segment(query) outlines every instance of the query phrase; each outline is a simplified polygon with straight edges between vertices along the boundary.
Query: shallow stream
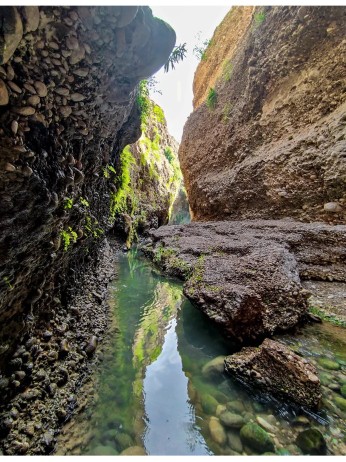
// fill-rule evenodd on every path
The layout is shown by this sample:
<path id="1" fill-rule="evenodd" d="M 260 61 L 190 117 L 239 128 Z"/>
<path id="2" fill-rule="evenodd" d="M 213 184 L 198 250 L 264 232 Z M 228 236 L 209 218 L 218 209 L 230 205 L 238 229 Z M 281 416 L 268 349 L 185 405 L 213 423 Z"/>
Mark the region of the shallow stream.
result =
<path id="1" fill-rule="evenodd" d="M 326 439 L 329 454 L 346 455 L 346 409 L 342 409 L 340 403 L 340 388 L 346 381 L 346 329 L 325 324 L 308 326 L 292 335 L 279 336 L 281 340 L 316 364 L 323 386 L 323 407 L 316 415 L 275 401 L 266 396 L 256 394 L 224 375 L 202 373 L 203 366 L 217 356 L 230 354 L 230 347 L 202 314 L 182 294 L 182 283 L 162 276 L 149 261 L 134 251 L 119 256 L 119 275 L 112 288 L 115 322 L 118 330 L 102 361 L 98 399 L 88 422 L 88 436 L 76 451 L 71 450 L 70 454 L 115 455 L 125 451 L 130 454 L 168 455 L 259 454 L 262 450 L 247 446 L 240 437 L 240 427 L 250 421 L 259 423 L 271 435 L 277 454 L 302 454 L 295 441 L 298 434 L 309 427 L 319 429 Z M 211 432 L 208 424 L 226 408 L 238 417 L 232 428 L 226 427 Z"/>

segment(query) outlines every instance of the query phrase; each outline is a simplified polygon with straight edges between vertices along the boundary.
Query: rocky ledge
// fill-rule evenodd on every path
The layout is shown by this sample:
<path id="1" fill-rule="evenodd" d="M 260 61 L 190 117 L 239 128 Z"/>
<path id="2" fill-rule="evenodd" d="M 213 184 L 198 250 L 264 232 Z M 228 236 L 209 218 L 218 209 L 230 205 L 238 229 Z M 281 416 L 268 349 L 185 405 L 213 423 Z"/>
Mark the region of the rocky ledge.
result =
<path id="1" fill-rule="evenodd" d="M 321 399 L 321 385 L 318 377 L 316 368 L 310 363 L 296 354 L 286 346 L 281 343 L 268 339 L 266 339 L 259 348 L 255 347 L 247 347 L 243 349 L 239 353 L 229 356 L 225 359 L 225 371 L 236 378 L 241 381 L 249 382 L 256 387 L 270 392 L 270 393 L 308 407 L 317 408 Z"/>
<path id="2" fill-rule="evenodd" d="M 226 335 L 239 343 L 248 344 L 278 332 L 283 332 L 297 325 L 307 314 L 309 292 L 302 287 L 301 280 L 321 280 L 342 282 L 346 280 L 346 226 L 341 225 L 333 226 L 320 223 L 309 224 L 286 220 L 251 220 L 247 221 L 191 223 L 183 226 L 165 226 L 151 232 L 151 239 L 143 245 L 143 251 L 167 273 L 185 279 L 184 292 L 194 305 L 219 326 Z"/>

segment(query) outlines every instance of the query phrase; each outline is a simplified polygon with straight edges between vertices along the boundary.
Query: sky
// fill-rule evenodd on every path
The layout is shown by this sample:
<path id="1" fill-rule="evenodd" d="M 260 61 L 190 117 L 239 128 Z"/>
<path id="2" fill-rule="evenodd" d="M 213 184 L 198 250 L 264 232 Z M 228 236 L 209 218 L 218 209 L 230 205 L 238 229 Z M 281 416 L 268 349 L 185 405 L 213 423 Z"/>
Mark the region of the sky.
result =
<path id="1" fill-rule="evenodd" d="M 193 53 L 193 49 L 195 45 L 201 45 L 203 41 L 211 39 L 214 31 L 231 7 L 233 5 L 229 4 L 226 6 L 151 6 L 154 15 L 162 19 L 171 25 L 175 31 L 177 36 L 176 44 L 181 44 L 186 42 L 187 53 L 185 59 L 176 65 L 175 69 L 165 73 L 163 68 L 154 75 L 158 83 L 154 86 L 163 93 L 161 94 L 151 91 L 151 98 L 163 108 L 166 118 L 169 132 L 180 142 L 184 125 L 189 115 L 192 111 L 192 107 L 193 93 L 192 89 L 194 73 L 199 62 Z"/>

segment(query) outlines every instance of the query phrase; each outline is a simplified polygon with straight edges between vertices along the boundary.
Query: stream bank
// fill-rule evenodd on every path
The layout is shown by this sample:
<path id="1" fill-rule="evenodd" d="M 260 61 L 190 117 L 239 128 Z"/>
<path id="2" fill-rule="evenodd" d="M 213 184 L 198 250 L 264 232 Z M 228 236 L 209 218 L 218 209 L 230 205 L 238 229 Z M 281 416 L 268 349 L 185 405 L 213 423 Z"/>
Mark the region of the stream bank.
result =
<path id="1" fill-rule="evenodd" d="M 57 436 L 60 430 L 76 412 L 80 412 L 90 402 L 89 395 L 81 393 L 81 389 L 92 385 L 92 377 L 99 360 L 99 349 L 93 350 L 109 333 L 110 317 L 108 305 L 108 283 L 114 279 L 116 252 L 120 247 L 119 242 L 104 240 L 101 244 L 97 259 L 89 266 L 72 293 L 68 305 L 63 305 L 60 300 L 56 312 L 49 312 L 49 318 L 42 312 L 40 317 L 32 319 L 32 329 L 27 332 L 10 361 L 6 372 L 0 382 L 1 394 L 3 399 L 0 410 L 1 416 L 1 448 L 4 455 L 47 454 L 54 452 Z"/>

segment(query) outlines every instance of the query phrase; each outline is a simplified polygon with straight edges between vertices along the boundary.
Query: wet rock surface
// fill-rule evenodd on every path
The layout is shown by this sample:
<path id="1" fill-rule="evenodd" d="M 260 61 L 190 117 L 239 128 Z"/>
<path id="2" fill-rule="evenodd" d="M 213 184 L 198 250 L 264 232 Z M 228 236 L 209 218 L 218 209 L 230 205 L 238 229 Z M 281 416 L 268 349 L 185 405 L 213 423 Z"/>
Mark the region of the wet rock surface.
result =
<path id="1" fill-rule="evenodd" d="M 278 221 L 250 221 L 194 223 L 182 226 L 165 226 L 151 233 L 151 241 L 143 245 L 143 250 L 166 272 L 185 279 L 184 294 L 229 336 L 238 342 L 249 342 L 293 327 L 303 319 L 306 313 L 308 293 L 301 285 L 301 280 L 314 280 L 345 281 L 346 275 L 345 258 L 346 230 L 345 226 L 330 226 L 319 223 L 307 224 L 286 220 Z"/>
<path id="2" fill-rule="evenodd" d="M 316 368 L 307 360 L 302 358 L 296 354 L 286 346 L 279 342 L 267 339 L 258 347 L 248 347 L 244 348 L 238 353 L 228 356 L 225 360 L 225 371 L 237 379 L 252 385 L 281 398 L 288 399 L 301 405 L 317 409 L 321 399 L 321 385 L 318 377 Z M 263 427 L 266 422 L 261 422 Z"/>
<path id="3" fill-rule="evenodd" d="M 100 249 L 99 257 L 94 266 L 89 268 L 80 283 L 78 291 L 66 306 L 56 301 L 55 311 L 50 310 L 50 320 L 46 323 L 40 323 L 27 333 L 19 344 L 8 369 L 1 377 L 0 383 L 2 400 L 0 407 L 1 422 L 0 427 L 0 445 L 5 455 L 32 454 L 51 454 L 55 449 L 56 441 L 62 426 L 67 424 L 71 417 L 81 412 L 92 399 L 92 374 L 101 358 L 96 354 L 88 355 L 87 350 L 90 343 L 90 334 L 96 335 L 101 340 L 106 335 L 110 320 L 107 299 L 107 285 L 115 276 L 114 268 L 115 254 L 120 245 L 113 242 L 110 246 L 105 240 Z M 96 290 L 100 295 L 99 300 L 93 295 Z M 44 330 L 48 324 L 49 330 Z"/>

